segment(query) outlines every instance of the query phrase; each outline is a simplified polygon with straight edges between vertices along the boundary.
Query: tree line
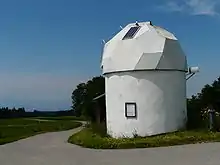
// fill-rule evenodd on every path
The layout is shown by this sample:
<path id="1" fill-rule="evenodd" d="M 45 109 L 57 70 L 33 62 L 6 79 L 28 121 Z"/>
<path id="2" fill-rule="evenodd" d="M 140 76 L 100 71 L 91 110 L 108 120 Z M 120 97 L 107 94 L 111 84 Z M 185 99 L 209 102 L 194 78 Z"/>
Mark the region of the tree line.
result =
<path id="1" fill-rule="evenodd" d="M 0 118 L 9 118 L 22 117 L 25 113 L 25 108 L 21 107 L 23 108 L 16 108 L 18 109 L 14 108 L 11 109 L 7 107 L 1 107 L 0 110 Z"/>
<path id="2" fill-rule="evenodd" d="M 73 110 L 54 111 L 40 111 L 34 110 L 33 112 L 29 112 L 24 109 L 26 108 L 15 108 L 1 107 L 0 110 L 0 119 L 13 118 L 31 117 L 49 117 L 66 116 L 73 116 L 75 115 Z"/>

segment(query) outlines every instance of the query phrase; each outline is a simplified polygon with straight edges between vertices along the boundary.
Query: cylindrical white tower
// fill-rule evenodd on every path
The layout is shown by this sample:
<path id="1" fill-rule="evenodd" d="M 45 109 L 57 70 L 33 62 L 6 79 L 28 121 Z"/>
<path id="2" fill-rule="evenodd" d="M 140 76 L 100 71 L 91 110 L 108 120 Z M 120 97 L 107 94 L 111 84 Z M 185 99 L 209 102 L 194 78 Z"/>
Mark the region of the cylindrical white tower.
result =
<path id="1" fill-rule="evenodd" d="M 103 73 L 105 77 L 106 89 L 106 117 L 108 134 L 116 138 L 121 137 L 132 137 L 136 135 L 143 136 L 148 136 L 175 131 L 184 127 L 187 119 L 186 104 L 186 79 L 187 65 L 186 58 L 175 36 L 164 29 L 154 26 L 149 22 L 144 22 L 142 23 L 133 23 L 128 25 L 109 41 L 105 45 L 103 52 L 102 63 Z"/>

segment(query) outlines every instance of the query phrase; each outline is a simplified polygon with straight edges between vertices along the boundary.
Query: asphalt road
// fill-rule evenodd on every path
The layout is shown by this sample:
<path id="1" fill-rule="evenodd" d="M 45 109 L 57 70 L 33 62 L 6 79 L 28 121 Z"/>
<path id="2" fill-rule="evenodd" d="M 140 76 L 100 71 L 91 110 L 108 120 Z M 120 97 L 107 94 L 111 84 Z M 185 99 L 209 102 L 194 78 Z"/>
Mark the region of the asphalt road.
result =
<path id="1" fill-rule="evenodd" d="M 39 135 L 25 139 L 12 143 L 0 146 L 0 165 L 220 165 L 220 143 L 213 143 L 201 144 L 178 146 L 170 147 L 154 148 L 142 149 L 120 150 L 97 150 L 87 149 L 67 143 L 68 137 L 75 132 L 80 130 L 82 128 L 78 128 L 73 130 L 53 133 L 48 133 Z"/>

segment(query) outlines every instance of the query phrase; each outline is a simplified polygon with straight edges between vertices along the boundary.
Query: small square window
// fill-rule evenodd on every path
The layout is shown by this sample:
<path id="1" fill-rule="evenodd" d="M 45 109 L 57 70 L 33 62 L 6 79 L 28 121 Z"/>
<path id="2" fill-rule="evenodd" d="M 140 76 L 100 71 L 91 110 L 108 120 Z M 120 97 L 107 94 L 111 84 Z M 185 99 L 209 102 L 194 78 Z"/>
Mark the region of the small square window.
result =
<path id="1" fill-rule="evenodd" d="M 125 35 L 122 40 L 129 39 L 133 38 L 140 28 L 140 26 L 134 26 L 136 27 L 131 27 L 127 33 Z"/>
<path id="2" fill-rule="evenodd" d="M 136 118 L 137 116 L 137 108 L 136 103 L 128 102 L 130 103 L 126 102 L 128 103 L 125 103 L 125 116 L 128 118 Z"/>

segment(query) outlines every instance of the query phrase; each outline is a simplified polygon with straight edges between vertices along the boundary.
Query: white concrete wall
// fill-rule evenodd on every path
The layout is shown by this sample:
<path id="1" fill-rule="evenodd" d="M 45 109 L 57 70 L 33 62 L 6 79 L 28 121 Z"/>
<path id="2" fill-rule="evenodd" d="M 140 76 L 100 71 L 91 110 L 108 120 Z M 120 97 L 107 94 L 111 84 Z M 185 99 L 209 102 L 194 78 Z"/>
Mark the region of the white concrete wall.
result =
<path id="1" fill-rule="evenodd" d="M 134 72 L 123 72 L 111 74 L 107 74 L 105 79 L 106 85 L 106 105 L 107 129 L 109 134 L 115 138 L 120 137 L 132 137 L 135 132 L 141 136 L 147 136 L 174 131 L 184 127 L 187 118 L 186 105 L 186 81 L 184 72 L 174 71 L 138 71 Z M 135 119 L 125 118 L 125 102 L 136 102 L 137 106 L 137 118 Z"/>

